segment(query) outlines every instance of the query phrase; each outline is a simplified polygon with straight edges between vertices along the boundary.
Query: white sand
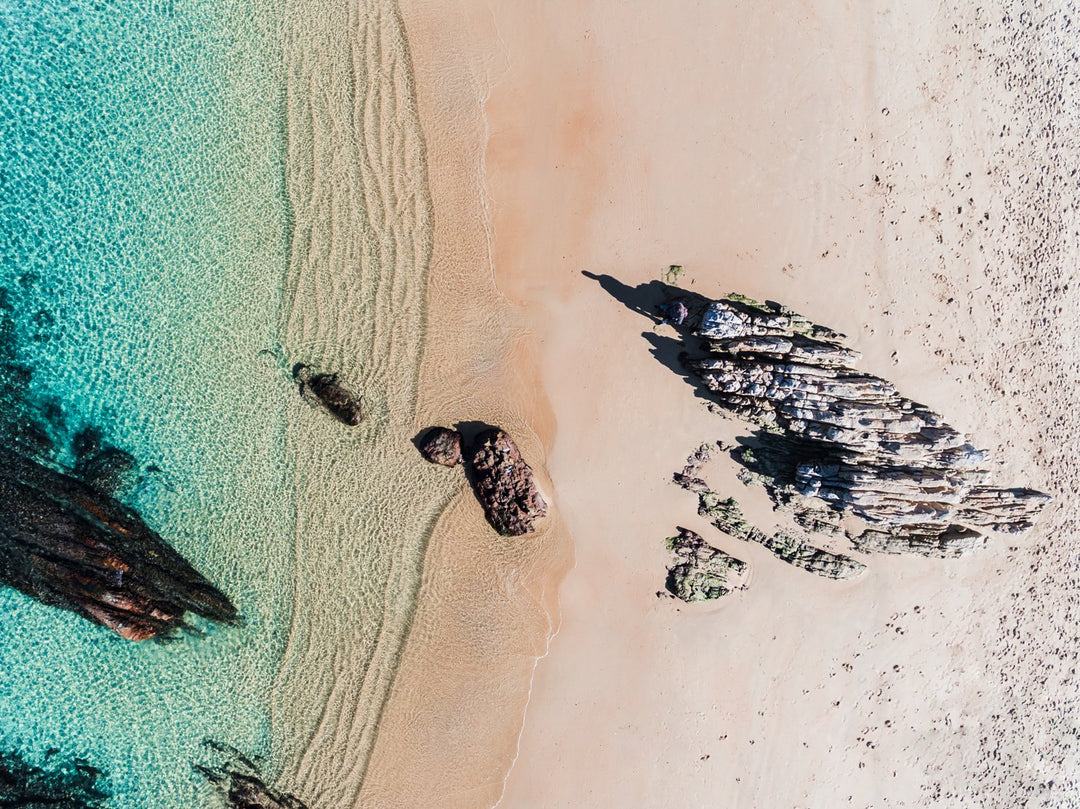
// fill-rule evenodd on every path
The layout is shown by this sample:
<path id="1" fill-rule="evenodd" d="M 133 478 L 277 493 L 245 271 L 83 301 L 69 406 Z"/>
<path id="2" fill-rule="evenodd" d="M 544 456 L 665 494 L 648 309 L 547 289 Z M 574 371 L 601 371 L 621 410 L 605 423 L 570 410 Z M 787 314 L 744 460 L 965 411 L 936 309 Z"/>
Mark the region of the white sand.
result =
<path id="1" fill-rule="evenodd" d="M 1077 374 L 1076 232 L 1077 121 L 1068 25 L 1058 16 L 1038 31 L 997 3 L 984 11 L 931 4 L 755 3 L 499 3 L 412 1 L 404 5 L 427 143 L 458 139 L 474 188 L 498 288 L 522 307 L 555 427 L 548 465 L 559 513 L 573 537 L 576 563 L 560 589 L 561 628 L 536 673 L 518 751 L 500 740 L 484 768 L 440 746 L 434 771 L 413 765 L 435 754 L 397 761 L 414 795 L 450 795 L 447 805 L 491 806 L 503 786 L 494 773 L 513 765 L 499 806 L 515 809 L 581 807 L 1065 806 L 1077 801 L 1075 587 L 1076 421 L 1072 403 Z M 873 557 L 865 577 L 845 584 L 818 579 L 717 533 L 696 516 L 694 498 L 668 482 L 693 447 L 730 429 L 693 398 L 691 388 L 650 354 L 649 325 L 580 272 L 608 273 L 631 285 L 655 278 L 668 263 L 684 264 L 695 291 L 716 296 L 733 289 L 778 300 L 851 336 L 868 369 L 896 381 L 904 393 L 937 409 L 1001 459 L 1000 483 L 1046 487 L 1059 499 L 1041 526 L 1022 540 L 997 539 L 980 555 L 958 561 Z M 658 597 L 667 560 L 662 539 L 683 524 L 754 565 L 750 589 L 715 605 L 691 608 Z M 410 717 L 419 740 L 427 727 L 467 723 L 471 739 L 485 735 L 470 702 L 444 698 Z M 476 671 L 514 652 L 462 646 Z M 499 741 L 521 718 L 507 713 L 486 732 Z M 390 789 L 386 805 L 425 805 Z M 730 492 L 744 494 L 728 469 Z"/>

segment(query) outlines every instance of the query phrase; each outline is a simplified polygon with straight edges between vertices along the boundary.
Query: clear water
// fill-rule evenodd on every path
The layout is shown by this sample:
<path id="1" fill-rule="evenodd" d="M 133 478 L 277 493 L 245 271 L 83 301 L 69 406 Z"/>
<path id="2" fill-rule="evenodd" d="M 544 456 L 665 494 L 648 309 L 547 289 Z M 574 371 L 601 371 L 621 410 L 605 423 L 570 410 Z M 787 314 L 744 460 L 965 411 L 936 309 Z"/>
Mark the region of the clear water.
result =
<path id="1" fill-rule="evenodd" d="M 34 754 L 51 747 L 86 758 L 107 773 L 115 807 L 190 807 L 206 803 L 206 788 L 191 768 L 205 736 L 227 742 L 251 754 L 268 753 L 270 695 L 290 618 L 294 507 L 284 437 L 289 382 L 260 351 L 274 345 L 281 313 L 288 246 L 288 213 L 283 184 L 283 103 L 277 11 L 263 4 L 180 0 L 0 0 L 0 287 L 13 291 L 22 359 L 34 368 L 30 397 L 60 402 L 71 431 L 90 424 L 145 463 L 160 466 L 135 492 L 135 504 L 149 524 L 234 600 L 246 619 L 240 627 L 205 626 L 205 636 L 187 635 L 171 643 L 130 643 L 101 628 L 0 587 L 0 747 Z"/>

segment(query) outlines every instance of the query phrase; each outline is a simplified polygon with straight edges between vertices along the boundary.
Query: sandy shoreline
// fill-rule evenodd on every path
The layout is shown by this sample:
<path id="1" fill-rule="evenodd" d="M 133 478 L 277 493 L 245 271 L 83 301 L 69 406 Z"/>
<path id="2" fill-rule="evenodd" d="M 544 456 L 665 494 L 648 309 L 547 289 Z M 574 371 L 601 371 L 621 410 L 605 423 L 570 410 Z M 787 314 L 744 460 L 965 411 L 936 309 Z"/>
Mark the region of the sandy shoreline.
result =
<path id="1" fill-rule="evenodd" d="M 490 417 L 546 439 L 525 448 L 546 461 L 559 514 L 574 541 L 575 565 L 559 589 L 560 630 L 536 673 L 518 753 L 503 789 L 537 644 L 505 644 L 539 567 L 489 568 L 500 629 L 483 648 L 435 642 L 470 621 L 471 595 L 445 610 L 457 589 L 454 535 L 469 536 L 452 509 L 433 540 L 424 574 L 429 614 L 416 622 L 396 691 L 397 725 L 383 724 L 367 793 L 385 804 L 530 807 L 731 806 L 1016 806 L 1017 796 L 1068 799 L 1078 754 L 1063 730 L 1077 711 L 1076 656 L 1057 640 L 1072 622 L 1076 565 L 1069 550 L 1078 477 L 1067 392 L 1080 374 L 1060 353 L 1077 340 L 1078 304 L 1068 294 L 1076 250 L 1065 237 L 1077 194 L 1041 192 L 1024 179 L 1055 163 L 1057 188 L 1078 159 L 1044 124 L 1080 131 L 1064 101 L 1042 96 L 1043 76 L 1068 75 L 1067 49 L 1041 51 L 1034 36 L 1063 37 L 1068 24 L 1050 13 L 1040 34 L 1028 33 L 1006 10 L 814 3 L 784 10 L 769 5 L 630 9 L 617 3 L 533 5 L 466 1 L 453 6 L 419 1 L 404 5 L 435 199 L 436 253 L 429 296 L 431 338 L 421 413 L 445 422 L 488 400 Z M 868 574 L 852 583 L 819 580 L 710 529 L 670 478 L 697 444 L 731 429 L 694 399 L 685 383 L 650 354 L 650 324 L 581 272 L 606 273 L 631 286 L 652 280 L 670 263 L 683 264 L 694 291 L 716 296 L 731 290 L 778 300 L 850 335 L 868 370 L 895 381 L 904 393 L 936 409 L 999 458 L 1001 483 L 1049 488 L 1059 503 L 1029 538 L 995 540 L 987 551 L 962 562 L 873 556 Z M 682 524 L 754 565 L 753 587 L 716 605 L 690 609 L 656 597 L 668 559 L 662 542 Z M 474 667 L 475 689 L 458 691 L 465 648 L 484 661 L 520 656 L 496 701 L 479 700 L 493 672 Z M 486 338 L 531 332 L 532 353 L 522 363 L 485 346 Z M 500 292 L 521 308 L 494 328 L 485 301 Z M 523 392 L 543 391 L 550 415 L 516 404 Z M 499 365 L 520 376 L 509 387 L 489 386 Z M 438 320 L 443 298 L 457 318 L 456 327 Z M 424 670 L 425 642 L 442 666 Z M 461 558 L 486 558 L 467 541 Z"/>
<path id="2" fill-rule="evenodd" d="M 462 488 L 444 512 L 428 543 L 418 604 L 358 805 L 378 807 L 469 807 L 493 805 L 502 793 L 504 778 L 513 757 L 537 659 L 544 654 L 557 622 L 556 586 L 570 564 L 570 547 L 556 512 L 536 535 L 516 540 L 500 537 L 488 526 L 459 469 L 440 471 Z M 461 52 L 472 45 L 461 28 L 483 24 L 476 19 L 448 21 L 443 3 L 406 2 L 402 9 L 416 81 L 418 110 L 426 142 L 426 156 L 433 209 L 433 252 L 430 264 L 424 348 L 414 428 L 417 435 L 431 425 L 460 426 L 467 437 L 480 423 L 500 426 L 513 435 L 548 493 L 553 490 L 543 466 L 553 437 L 553 420 L 536 374 L 535 347 L 516 307 L 503 297 L 494 283 L 484 170 L 486 133 L 480 105 L 488 90 L 482 51 Z"/>

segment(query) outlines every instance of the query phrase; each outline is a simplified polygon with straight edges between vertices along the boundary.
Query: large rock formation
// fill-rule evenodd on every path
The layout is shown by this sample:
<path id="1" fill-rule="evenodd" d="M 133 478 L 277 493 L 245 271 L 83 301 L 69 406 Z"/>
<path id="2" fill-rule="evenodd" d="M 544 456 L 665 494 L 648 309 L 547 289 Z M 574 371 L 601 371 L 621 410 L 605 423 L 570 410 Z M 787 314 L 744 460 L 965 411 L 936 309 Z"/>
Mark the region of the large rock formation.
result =
<path id="1" fill-rule="evenodd" d="M 707 519 L 719 530 L 735 538 L 760 544 L 783 561 L 813 573 L 832 579 L 852 578 L 863 572 L 866 566 L 852 557 L 816 547 L 806 537 L 785 531 L 769 534 L 747 522 L 735 498 L 725 498 L 709 488 L 705 480 L 699 476 L 701 466 L 712 457 L 712 446 L 703 443 L 688 459 L 683 472 L 674 474 L 674 481 L 683 488 L 698 495 L 698 513 Z"/>
<path id="2" fill-rule="evenodd" d="M 293 374 L 301 393 L 312 402 L 321 406 L 337 419 L 348 426 L 357 426 L 364 420 L 363 397 L 352 391 L 340 382 L 339 375 L 335 373 L 315 373 L 311 367 L 301 363 L 294 367 Z"/>
<path id="3" fill-rule="evenodd" d="M 147 639 L 182 625 L 187 611 L 220 621 L 233 621 L 238 614 L 228 599 L 160 538 L 141 518 L 106 491 L 77 478 L 72 472 L 54 468 L 7 448 L 0 450 L 0 581 L 50 605 L 70 610 L 131 640 Z M 104 470 L 110 464 L 89 462 L 91 469 Z"/>
<path id="4" fill-rule="evenodd" d="M 260 770 L 252 761 L 230 746 L 208 740 L 203 744 L 208 748 L 226 756 L 226 761 L 214 766 L 195 764 L 194 768 L 216 787 L 225 800 L 228 809 L 307 809 L 306 805 L 293 795 L 272 789 L 263 782 Z"/>
<path id="5" fill-rule="evenodd" d="M 0 807 L 15 809 L 44 809 L 48 807 L 60 807 L 64 809 L 102 809 L 110 796 L 100 783 L 102 773 L 82 759 L 63 760 L 55 749 L 45 754 L 42 766 L 33 765 L 16 753 L 0 753 Z"/>
<path id="6" fill-rule="evenodd" d="M 501 534 L 508 536 L 519 536 L 533 532 L 536 521 L 546 515 L 547 506 L 536 485 L 531 468 L 524 460 L 513 439 L 501 429 L 485 430 L 477 436 L 470 450 L 469 461 L 474 490 L 491 525 Z"/>
<path id="7" fill-rule="evenodd" d="M 1050 497 L 1030 489 L 998 489 L 990 484 L 982 452 L 928 408 L 902 396 L 890 382 L 853 368 L 859 354 L 841 344 L 842 336 L 776 304 L 760 304 L 734 295 L 707 305 L 696 332 L 706 348 L 706 356 L 684 360 L 724 409 L 762 427 L 757 446 L 737 450 L 734 457 L 764 481 L 775 502 L 794 511 L 798 520 L 807 527 L 838 530 L 842 515 L 854 515 L 870 526 L 851 538 L 856 548 L 867 551 L 907 552 L 954 557 L 982 544 L 984 529 L 1016 533 L 1028 529 Z"/>
<path id="8" fill-rule="evenodd" d="M 697 602 L 717 599 L 737 589 L 743 589 L 748 575 L 748 567 L 746 563 L 710 545 L 697 533 L 685 528 L 679 528 L 679 535 L 668 538 L 667 544 L 678 560 L 668 571 L 666 586 L 668 592 L 686 602 Z"/>

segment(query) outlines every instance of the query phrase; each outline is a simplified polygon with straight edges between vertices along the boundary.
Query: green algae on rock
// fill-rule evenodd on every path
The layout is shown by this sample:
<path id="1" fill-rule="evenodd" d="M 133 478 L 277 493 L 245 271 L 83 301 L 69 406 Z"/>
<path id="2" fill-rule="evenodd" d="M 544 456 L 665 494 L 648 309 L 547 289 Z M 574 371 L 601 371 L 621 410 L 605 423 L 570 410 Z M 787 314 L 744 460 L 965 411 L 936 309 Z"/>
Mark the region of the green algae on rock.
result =
<path id="1" fill-rule="evenodd" d="M 679 534 L 666 540 L 668 548 L 673 552 L 679 561 L 669 569 L 666 582 L 667 591 L 687 603 L 714 600 L 720 598 L 735 590 L 744 588 L 749 569 L 746 563 L 710 545 L 697 533 L 685 528 L 679 528 Z"/>

